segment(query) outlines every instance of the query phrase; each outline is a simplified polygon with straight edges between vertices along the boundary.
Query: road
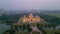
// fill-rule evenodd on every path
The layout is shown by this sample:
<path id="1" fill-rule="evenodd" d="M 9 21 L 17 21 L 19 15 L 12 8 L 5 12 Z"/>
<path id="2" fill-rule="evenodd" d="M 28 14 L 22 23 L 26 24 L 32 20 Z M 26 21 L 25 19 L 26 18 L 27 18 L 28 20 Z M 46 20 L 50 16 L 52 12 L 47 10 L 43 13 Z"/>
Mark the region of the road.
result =
<path id="1" fill-rule="evenodd" d="M 40 32 L 40 34 L 42 34 L 42 31 L 39 30 L 37 26 L 31 26 L 31 27 L 33 31 L 29 34 L 33 34 L 31 33 L 35 31 L 36 32 Z"/>

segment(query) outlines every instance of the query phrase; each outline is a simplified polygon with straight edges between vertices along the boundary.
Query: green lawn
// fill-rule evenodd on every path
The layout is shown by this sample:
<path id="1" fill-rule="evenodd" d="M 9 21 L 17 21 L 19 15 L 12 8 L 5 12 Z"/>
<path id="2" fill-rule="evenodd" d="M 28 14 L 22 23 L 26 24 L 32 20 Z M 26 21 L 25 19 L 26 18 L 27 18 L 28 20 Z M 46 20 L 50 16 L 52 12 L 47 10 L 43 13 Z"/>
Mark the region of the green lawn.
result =
<path id="1" fill-rule="evenodd" d="M 29 34 L 29 32 L 20 32 L 20 34 Z"/>
<path id="2" fill-rule="evenodd" d="M 40 32 L 32 32 L 32 34 L 40 34 Z"/>

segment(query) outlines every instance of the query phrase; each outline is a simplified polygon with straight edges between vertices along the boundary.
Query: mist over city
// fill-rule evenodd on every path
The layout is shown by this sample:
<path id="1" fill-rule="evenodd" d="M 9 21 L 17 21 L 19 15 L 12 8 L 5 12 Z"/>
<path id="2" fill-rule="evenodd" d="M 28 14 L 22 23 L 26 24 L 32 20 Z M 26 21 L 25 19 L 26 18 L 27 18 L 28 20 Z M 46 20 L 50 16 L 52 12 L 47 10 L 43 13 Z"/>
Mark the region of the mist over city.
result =
<path id="1" fill-rule="evenodd" d="M 60 0 L 0 0 L 0 9 L 3 8 L 3 9 L 12 10 L 30 10 L 34 9 L 39 10 L 60 10 Z"/>
<path id="2" fill-rule="evenodd" d="M 0 34 L 60 34 L 60 0 L 0 0 Z"/>

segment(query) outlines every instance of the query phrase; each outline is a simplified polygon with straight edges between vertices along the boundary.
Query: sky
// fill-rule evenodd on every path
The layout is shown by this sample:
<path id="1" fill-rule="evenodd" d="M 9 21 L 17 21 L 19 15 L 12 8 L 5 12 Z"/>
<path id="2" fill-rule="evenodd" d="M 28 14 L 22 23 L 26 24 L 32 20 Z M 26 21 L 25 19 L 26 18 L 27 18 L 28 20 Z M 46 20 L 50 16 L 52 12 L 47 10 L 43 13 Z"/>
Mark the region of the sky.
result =
<path id="1" fill-rule="evenodd" d="M 50 9 L 56 10 L 60 10 L 60 0 L 0 0 L 0 10 L 1 8 L 5 9 L 14 10 L 12 9 L 17 10 L 30 10 L 35 9 L 39 10 Z"/>

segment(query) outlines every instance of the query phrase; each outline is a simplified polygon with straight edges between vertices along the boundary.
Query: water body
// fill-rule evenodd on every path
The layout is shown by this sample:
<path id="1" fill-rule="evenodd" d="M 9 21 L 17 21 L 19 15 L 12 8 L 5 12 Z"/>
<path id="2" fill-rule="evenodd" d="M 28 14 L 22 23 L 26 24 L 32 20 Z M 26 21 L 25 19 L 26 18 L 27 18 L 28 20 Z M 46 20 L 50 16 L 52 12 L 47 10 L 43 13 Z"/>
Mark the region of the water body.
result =
<path id="1" fill-rule="evenodd" d="M 60 25 L 59 25 L 55 27 L 57 28 L 55 29 L 60 29 Z"/>
<path id="2" fill-rule="evenodd" d="M 0 34 L 3 34 L 1 33 L 6 31 L 4 30 L 7 30 L 11 27 L 8 25 L 4 24 L 0 24 Z"/>

